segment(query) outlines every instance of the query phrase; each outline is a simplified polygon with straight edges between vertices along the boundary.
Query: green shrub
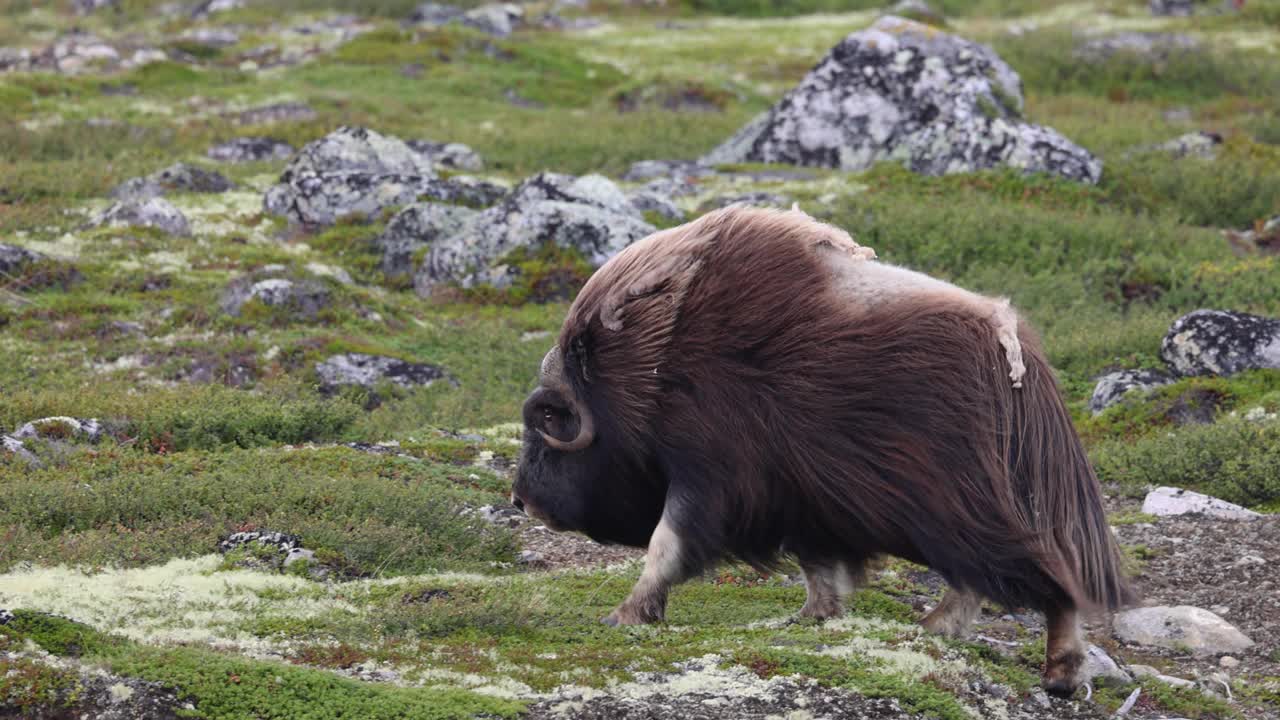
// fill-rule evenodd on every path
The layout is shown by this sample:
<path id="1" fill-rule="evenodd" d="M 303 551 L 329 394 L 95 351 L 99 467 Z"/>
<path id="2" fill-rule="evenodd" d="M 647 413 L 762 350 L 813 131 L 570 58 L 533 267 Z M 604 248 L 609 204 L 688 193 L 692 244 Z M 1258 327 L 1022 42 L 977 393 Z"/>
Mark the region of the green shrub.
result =
<path id="1" fill-rule="evenodd" d="M 1142 496 L 1150 486 L 1170 485 L 1192 489 L 1246 506 L 1268 505 L 1280 501 L 1280 422 L 1254 422 L 1238 418 L 1227 418 L 1211 425 L 1185 427 L 1165 433 L 1156 433 L 1133 442 L 1109 441 L 1095 447 L 1090 456 L 1101 481 L 1115 485 L 1131 496 Z"/>
<path id="2" fill-rule="evenodd" d="M 117 450 L 73 456 L 61 466 L 33 470 L 20 462 L 0 464 L 0 525 L 10 529 L 0 550 L 0 568 L 10 568 L 19 560 L 134 566 L 214 552 L 219 538 L 238 529 L 263 528 L 302 535 L 305 545 L 323 555 L 348 576 L 415 573 L 444 568 L 485 569 L 491 561 L 511 560 L 515 544 L 509 531 L 458 514 L 463 505 L 480 506 L 502 497 L 469 487 L 465 476 L 475 470 L 333 448 L 322 450 L 224 450 L 216 453 L 186 452 L 165 456 Z"/>

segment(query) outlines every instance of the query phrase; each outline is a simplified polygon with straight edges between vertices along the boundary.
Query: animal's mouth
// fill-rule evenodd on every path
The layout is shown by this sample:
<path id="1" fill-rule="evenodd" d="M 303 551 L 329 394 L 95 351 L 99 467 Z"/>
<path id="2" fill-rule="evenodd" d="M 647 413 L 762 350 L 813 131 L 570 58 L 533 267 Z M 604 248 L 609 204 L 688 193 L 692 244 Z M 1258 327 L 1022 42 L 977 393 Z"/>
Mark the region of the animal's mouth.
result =
<path id="1" fill-rule="evenodd" d="M 511 499 L 513 505 L 528 516 L 541 522 L 550 530 L 556 532 L 563 532 L 569 529 L 559 523 L 551 516 L 545 513 L 535 505 L 524 500 L 513 493 Z"/>

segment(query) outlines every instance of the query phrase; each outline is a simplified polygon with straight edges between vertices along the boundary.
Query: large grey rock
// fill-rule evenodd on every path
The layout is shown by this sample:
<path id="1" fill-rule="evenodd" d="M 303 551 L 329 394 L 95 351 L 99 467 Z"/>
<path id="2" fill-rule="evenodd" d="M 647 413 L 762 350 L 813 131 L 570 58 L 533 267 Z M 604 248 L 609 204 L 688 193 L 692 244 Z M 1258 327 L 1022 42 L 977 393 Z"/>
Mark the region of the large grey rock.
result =
<path id="1" fill-rule="evenodd" d="M 783 99 L 701 160 L 708 164 L 753 161 L 864 170 L 881 161 L 899 161 L 918 173 L 936 175 L 1005 166 L 1093 183 L 1101 178 L 1102 162 L 1052 129 L 1021 121 L 1023 102 L 1020 77 L 988 47 L 897 16 L 885 16 L 868 29 L 850 34 L 826 55 Z"/>
<path id="2" fill-rule="evenodd" d="M 1263 517 L 1259 513 L 1211 496 L 1173 487 L 1160 487 L 1149 492 L 1145 498 L 1142 508 L 1143 513 L 1160 517 L 1187 515 L 1198 515 L 1223 520 L 1250 520 Z"/>
<path id="3" fill-rule="evenodd" d="M 177 163 L 149 175 L 129 180 L 116 187 L 111 193 L 111 197 L 120 200 L 143 200 L 164 195 L 169 192 L 210 193 L 221 193 L 232 189 L 235 184 L 219 173 L 186 163 Z"/>
<path id="4" fill-rule="evenodd" d="M 1265 368 L 1280 369 L 1280 320 L 1232 311 L 1210 310 L 1196 310 L 1177 319 L 1171 326 L 1161 344 L 1160 355 L 1175 373 L 1185 376 L 1229 375 L 1246 370 Z"/>
<path id="5" fill-rule="evenodd" d="M 95 219 L 92 224 L 96 226 L 129 227 L 145 227 L 154 228 L 174 236 L 189 236 L 191 232 L 189 224 L 183 213 L 165 199 L 158 197 L 152 197 L 144 199 L 122 200 L 114 203 Z"/>
<path id="6" fill-rule="evenodd" d="M 51 416 L 26 423 L 13 433 L 11 437 L 21 440 L 37 440 L 41 439 L 62 440 L 81 440 L 95 443 L 103 436 L 104 432 L 101 422 L 95 418 L 84 419 L 62 416 Z"/>
<path id="7" fill-rule="evenodd" d="M 1098 378 L 1089 403 L 1090 410 L 1096 415 L 1120 401 L 1125 395 L 1136 390 L 1150 390 L 1171 383 L 1174 378 L 1168 373 L 1160 370 L 1140 369 L 1138 370 L 1123 370 L 1109 373 Z"/>
<path id="8" fill-rule="evenodd" d="M 287 314 L 294 319 L 312 319 L 332 303 L 332 296 L 329 287 L 319 280 L 294 276 L 282 268 L 269 267 L 237 278 L 230 283 L 224 291 L 219 302 L 221 309 L 232 316 L 239 316 L 245 304 L 253 301 Z"/>
<path id="9" fill-rule="evenodd" d="M 1188 606 L 1158 606 L 1133 609 L 1117 613 L 1114 617 L 1113 626 L 1117 638 L 1128 643 L 1187 651 L 1199 658 L 1243 651 L 1253 646 L 1254 642 L 1221 617 L 1204 609 Z"/>
<path id="10" fill-rule="evenodd" d="M 206 154 L 212 159 L 224 162 L 247 162 L 289 159 L 294 153 L 294 148 L 286 142 L 274 138 L 258 136 L 236 138 L 210 147 Z"/>
<path id="11" fill-rule="evenodd" d="M 460 143 L 444 143 L 427 140 L 410 140 L 406 144 L 436 166 L 471 171 L 478 171 L 484 168 L 484 164 L 480 155 L 467 145 Z"/>
<path id="12" fill-rule="evenodd" d="M 1083 679 L 1090 680 L 1095 684 L 1101 686 L 1113 685 L 1117 686 L 1127 684 L 1132 681 L 1132 676 L 1118 665 L 1103 649 L 1090 643 L 1087 650 L 1084 663 L 1079 673 Z"/>
<path id="13" fill-rule="evenodd" d="M 596 175 L 577 177 L 543 172 L 524 181 L 499 205 L 477 215 L 459 232 L 434 244 L 415 277 L 415 288 L 421 296 L 430 296 L 439 286 L 455 284 L 466 289 L 488 284 L 496 288 L 509 287 L 518 271 L 502 261 L 517 248 L 534 249 L 549 243 L 562 248 L 572 248 L 594 266 L 599 266 L 624 247 L 654 231 L 619 188 L 606 178 Z"/>
<path id="14" fill-rule="evenodd" d="M 438 203 L 418 203 L 401 210 L 389 223 L 377 242 L 383 251 L 382 268 L 384 275 L 391 277 L 413 274 L 413 255 L 421 249 L 461 231 L 479 212 L 469 208 Z"/>
<path id="15" fill-rule="evenodd" d="M 328 225 L 347 215 L 374 216 L 386 208 L 410 204 L 422 198 L 472 206 L 489 206 L 505 194 L 505 189 L 491 183 L 467 177 L 438 178 L 430 160 L 401 140 L 362 128 L 343 126 L 326 136 L 305 146 L 286 168 L 277 185 L 268 190 L 263 203 L 267 211 L 307 225 Z"/>
<path id="16" fill-rule="evenodd" d="M 395 358 L 357 353 L 334 355 L 316 364 L 315 369 L 320 381 L 320 387 L 323 392 L 332 392 L 344 386 L 357 386 L 372 390 L 378 383 L 387 382 L 404 388 L 429 386 L 438 381 L 444 381 L 456 385 L 447 372 L 439 366 L 410 362 Z"/>

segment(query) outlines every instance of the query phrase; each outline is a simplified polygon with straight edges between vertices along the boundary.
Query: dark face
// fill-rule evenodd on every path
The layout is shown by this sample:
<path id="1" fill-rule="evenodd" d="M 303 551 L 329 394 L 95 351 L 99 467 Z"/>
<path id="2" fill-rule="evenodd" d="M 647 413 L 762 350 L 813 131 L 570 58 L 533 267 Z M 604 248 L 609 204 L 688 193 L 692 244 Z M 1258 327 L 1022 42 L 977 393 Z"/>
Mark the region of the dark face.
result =
<path id="1" fill-rule="evenodd" d="M 596 416 L 597 430 L 590 445 L 580 450 L 566 451 L 550 447 L 542 433 L 563 441 L 576 437 L 580 426 L 568 402 L 555 391 L 540 387 L 529 396 L 524 407 L 524 443 L 513 487 L 512 502 L 556 531 L 579 531 L 600 542 L 646 546 L 661 514 L 666 489 L 656 472 L 611 446 L 608 424 Z"/>

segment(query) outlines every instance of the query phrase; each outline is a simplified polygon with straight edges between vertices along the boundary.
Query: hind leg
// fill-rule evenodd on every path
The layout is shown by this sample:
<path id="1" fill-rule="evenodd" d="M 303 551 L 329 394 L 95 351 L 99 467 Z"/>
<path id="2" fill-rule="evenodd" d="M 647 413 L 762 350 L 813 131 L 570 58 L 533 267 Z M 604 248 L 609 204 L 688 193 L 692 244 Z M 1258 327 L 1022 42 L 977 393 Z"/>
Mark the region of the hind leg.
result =
<path id="1" fill-rule="evenodd" d="M 1086 654 L 1086 648 L 1081 630 L 1077 611 L 1073 607 L 1064 606 L 1045 610 L 1048 628 L 1046 642 L 1046 663 L 1041 684 L 1047 692 L 1064 697 L 1070 697 L 1082 683 L 1081 670 Z"/>
<path id="2" fill-rule="evenodd" d="M 954 638 L 964 638 L 981 611 L 981 597 L 969 591 L 949 588 L 939 603 L 921 622 L 928 631 L 941 635 Z"/>

